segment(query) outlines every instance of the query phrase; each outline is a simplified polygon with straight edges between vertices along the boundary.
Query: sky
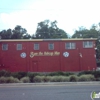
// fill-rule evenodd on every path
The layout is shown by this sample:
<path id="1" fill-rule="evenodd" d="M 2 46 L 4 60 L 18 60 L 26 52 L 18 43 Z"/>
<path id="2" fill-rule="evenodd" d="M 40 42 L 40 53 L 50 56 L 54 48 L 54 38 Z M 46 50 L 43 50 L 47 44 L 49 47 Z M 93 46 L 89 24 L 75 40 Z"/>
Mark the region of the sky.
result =
<path id="1" fill-rule="evenodd" d="M 19 25 L 26 29 L 29 34 L 34 34 L 36 30 L 37 26 L 38 23 L 47 19 L 48 19 L 51 21 L 57 20 L 57 26 L 61 29 L 62 29 L 71 36 L 72 35 L 74 34 L 75 30 L 77 30 L 82 26 L 87 28 L 88 29 L 94 24 L 98 24 L 100 21 L 100 0 L 0 0 L 0 31 L 1 31 L 5 29 L 10 29 L 8 28 L 14 29 L 16 25 Z"/>

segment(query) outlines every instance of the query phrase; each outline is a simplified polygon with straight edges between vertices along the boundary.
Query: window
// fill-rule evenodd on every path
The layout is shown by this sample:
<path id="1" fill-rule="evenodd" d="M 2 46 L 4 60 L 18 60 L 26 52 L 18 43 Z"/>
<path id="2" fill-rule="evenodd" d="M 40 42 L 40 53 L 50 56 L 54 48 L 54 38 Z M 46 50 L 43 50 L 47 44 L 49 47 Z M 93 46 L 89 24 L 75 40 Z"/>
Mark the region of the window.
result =
<path id="1" fill-rule="evenodd" d="M 92 48 L 93 46 L 93 42 L 91 41 L 86 41 L 84 42 L 83 43 L 83 48 Z"/>
<path id="2" fill-rule="evenodd" d="M 54 44 L 53 43 L 49 43 L 48 46 L 49 50 L 54 50 Z"/>
<path id="3" fill-rule="evenodd" d="M 8 44 L 2 44 L 2 50 L 8 50 Z"/>
<path id="4" fill-rule="evenodd" d="M 71 42 L 65 44 L 65 49 L 75 49 L 76 48 L 76 44 Z"/>
<path id="5" fill-rule="evenodd" d="M 40 44 L 36 43 L 34 45 L 34 50 L 39 50 L 39 45 Z"/>
<path id="6" fill-rule="evenodd" d="M 22 44 L 17 44 L 17 50 L 22 50 Z"/>

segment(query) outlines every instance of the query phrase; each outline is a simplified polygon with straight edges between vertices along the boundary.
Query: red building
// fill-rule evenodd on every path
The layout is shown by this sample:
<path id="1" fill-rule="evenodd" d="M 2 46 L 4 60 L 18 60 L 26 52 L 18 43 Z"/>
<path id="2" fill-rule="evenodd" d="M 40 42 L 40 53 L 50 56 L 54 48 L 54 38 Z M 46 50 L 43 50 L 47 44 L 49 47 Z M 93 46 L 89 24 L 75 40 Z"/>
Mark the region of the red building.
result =
<path id="1" fill-rule="evenodd" d="M 9 70 L 13 72 L 17 71 L 21 71 L 40 72 L 46 72 L 63 71 L 76 71 L 91 70 L 95 70 L 96 68 L 96 62 L 95 47 L 95 43 L 96 39 L 33 39 L 29 40 L 23 39 L 17 40 L 0 40 L 0 70 L 5 69 L 5 70 Z"/>

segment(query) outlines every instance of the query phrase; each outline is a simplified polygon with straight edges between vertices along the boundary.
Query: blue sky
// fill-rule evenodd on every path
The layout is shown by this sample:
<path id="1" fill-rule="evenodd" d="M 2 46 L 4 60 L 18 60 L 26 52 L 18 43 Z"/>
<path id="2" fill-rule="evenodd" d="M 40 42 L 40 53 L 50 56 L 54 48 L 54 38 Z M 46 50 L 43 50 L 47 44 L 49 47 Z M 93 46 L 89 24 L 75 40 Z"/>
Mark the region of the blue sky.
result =
<path id="1" fill-rule="evenodd" d="M 98 24 L 100 21 L 100 0 L 0 0 L 0 31 L 4 29 L 10 29 L 8 28 L 15 29 L 13 28 L 17 25 L 21 25 L 24 29 L 25 27 L 30 35 L 31 34 L 35 33 L 38 21 L 39 22 L 48 19 L 51 21 L 57 20 L 58 24 L 57 22 L 58 27 L 64 30 L 70 35 L 74 34 L 74 30 L 78 29 L 81 26 L 83 26 L 87 28 L 90 28 L 92 24 Z"/>

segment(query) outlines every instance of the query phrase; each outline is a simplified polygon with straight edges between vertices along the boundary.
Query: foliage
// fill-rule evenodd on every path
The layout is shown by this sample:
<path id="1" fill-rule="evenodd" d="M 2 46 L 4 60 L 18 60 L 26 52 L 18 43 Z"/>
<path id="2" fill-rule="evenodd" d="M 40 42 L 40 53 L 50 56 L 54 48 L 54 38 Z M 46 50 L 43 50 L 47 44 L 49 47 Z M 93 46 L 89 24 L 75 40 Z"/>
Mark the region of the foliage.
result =
<path id="1" fill-rule="evenodd" d="M 26 72 L 11 72 L 3 70 L 1 71 L 0 72 L 0 83 L 15 83 L 20 82 L 24 83 L 41 82 L 70 82 L 85 81 L 100 81 L 100 71 L 85 71 L 77 73 L 77 74 L 69 72 L 58 72 L 46 73 L 42 73 Z"/>
<path id="2" fill-rule="evenodd" d="M 33 78 L 34 82 L 68 82 L 69 81 L 69 77 L 63 76 L 36 76 Z"/>
<path id="3" fill-rule="evenodd" d="M 87 75 L 83 75 L 79 76 L 78 82 L 79 81 L 95 81 L 95 79 L 94 75 L 89 74 Z"/>
<path id="4" fill-rule="evenodd" d="M 27 30 L 24 28 L 23 28 L 19 25 L 17 25 L 12 31 L 13 33 L 11 38 L 14 39 L 23 39 L 23 38 L 28 36 Z"/>
<path id="5" fill-rule="evenodd" d="M 64 72 L 58 71 L 60 72 L 52 72 L 47 74 L 47 75 L 52 76 L 62 76 L 60 75 L 65 76 L 74 75 L 74 73 L 68 72 Z"/>
<path id="6" fill-rule="evenodd" d="M 10 71 L 2 70 L 0 72 L 0 77 L 3 77 L 1 76 L 7 77 L 11 76 L 11 72 Z"/>
<path id="7" fill-rule="evenodd" d="M 79 26 L 79 30 L 75 30 L 75 32 L 72 36 L 72 38 L 98 38 L 98 37 L 100 34 L 99 30 L 96 28 L 99 26 L 93 25 L 92 26 L 90 29 L 86 29 L 86 28 L 81 26 L 80 28 Z"/>
<path id="8" fill-rule="evenodd" d="M 68 82 L 69 81 L 69 77 L 63 76 L 51 76 L 50 81 L 51 82 Z"/>
<path id="9" fill-rule="evenodd" d="M 33 82 L 43 82 L 43 80 L 44 76 L 36 76 L 33 78 Z"/>
<path id="10" fill-rule="evenodd" d="M 6 78 L 6 83 L 19 83 L 19 79 L 17 78 L 15 78 L 11 76 Z"/>
<path id="11" fill-rule="evenodd" d="M 10 29 L 6 30 L 2 30 L 0 33 L 0 37 L 3 39 L 11 39 L 12 34 L 12 30 Z"/>
<path id="12" fill-rule="evenodd" d="M 0 83 L 6 83 L 7 78 L 3 76 L 1 77 L 0 78 Z"/>
<path id="13" fill-rule="evenodd" d="M 50 82 L 51 78 L 51 76 L 44 76 L 43 81 L 46 82 Z"/>
<path id="14" fill-rule="evenodd" d="M 11 75 L 16 78 L 20 79 L 27 76 L 27 72 L 13 72 Z"/>
<path id="15" fill-rule="evenodd" d="M 64 72 L 59 72 L 61 71 L 57 72 L 53 72 L 46 74 L 49 76 L 55 76 L 64 75 Z"/>
<path id="16" fill-rule="evenodd" d="M 1 78 L 0 76 L 0 83 L 19 83 L 20 81 L 18 79 L 11 76 L 10 77 L 6 77 L 2 76 Z"/>
<path id="17" fill-rule="evenodd" d="M 58 28 L 57 25 L 57 21 L 56 20 L 52 22 L 49 21 L 51 20 L 46 20 L 39 22 L 37 28 L 35 36 L 31 36 L 34 38 L 38 38 L 38 39 L 42 38 L 40 39 L 54 38 L 68 38 L 68 37 L 67 33 L 63 30 Z"/>
<path id="18" fill-rule="evenodd" d="M 19 80 L 23 83 L 30 83 L 30 78 L 28 77 L 24 77 Z"/>
<path id="19" fill-rule="evenodd" d="M 69 78 L 70 83 L 71 82 L 75 82 L 78 81 L 78 76 L 76 75 L 70 75 Z"/>
<path id="20" fill-rule="evenodd" d="M 31 35 L 26 32 L 28 31 L 24 28 L 23 28 L 19 25 L 18 25 L 12 30 L 13 29 L 3 30 L 0 32 L 0 37 L 3 39 L 30 39 L 31 37 Z"/>

